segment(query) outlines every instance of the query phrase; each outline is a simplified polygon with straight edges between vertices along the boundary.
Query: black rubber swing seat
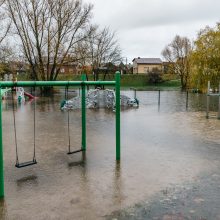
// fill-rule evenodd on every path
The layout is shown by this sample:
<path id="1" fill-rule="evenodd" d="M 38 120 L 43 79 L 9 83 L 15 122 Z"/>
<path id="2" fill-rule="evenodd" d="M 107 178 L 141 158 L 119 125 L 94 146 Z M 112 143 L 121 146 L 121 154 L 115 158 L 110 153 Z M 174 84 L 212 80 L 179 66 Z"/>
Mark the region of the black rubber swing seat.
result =
<path id="1" fill-rule="evenodd" d="M 79 152 L 83 152 L 85 150 L 79 149 L 81 150 L 71 151 L 67 153 L 69 155 L 79 153 Z"/>
<path id="2" fill-rule="evenodd" d="M 20 168 L 21 168 L 33 165 L 37 164 L 37 161 L 35 160 L 31 161 L 29 161 L 21 163 L 17 163 L 15 166 L 15 167 Z"/>

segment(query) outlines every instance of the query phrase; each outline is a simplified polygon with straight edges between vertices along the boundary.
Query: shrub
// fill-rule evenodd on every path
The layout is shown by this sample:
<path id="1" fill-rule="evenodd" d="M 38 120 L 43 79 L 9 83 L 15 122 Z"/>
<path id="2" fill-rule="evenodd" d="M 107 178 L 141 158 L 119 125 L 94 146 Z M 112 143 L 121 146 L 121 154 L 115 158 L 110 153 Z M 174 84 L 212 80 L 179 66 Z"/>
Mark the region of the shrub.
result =
<path id="1" fill-rule="evenodd" d="M 150 72 L 148 75 L 149 79 L 149 83 L 151 84 L 155 84 L 163 82 L 161 75 L 161 73 L 155 72 Z"/>

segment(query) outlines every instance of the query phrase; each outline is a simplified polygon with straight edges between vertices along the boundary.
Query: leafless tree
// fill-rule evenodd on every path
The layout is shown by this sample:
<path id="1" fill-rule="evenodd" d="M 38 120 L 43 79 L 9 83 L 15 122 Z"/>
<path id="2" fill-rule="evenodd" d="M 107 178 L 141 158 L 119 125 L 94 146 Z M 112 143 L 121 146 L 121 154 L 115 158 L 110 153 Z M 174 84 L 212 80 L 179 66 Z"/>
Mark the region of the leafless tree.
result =
<path id="1" fill-rule="evenodd" d="M 8 19 L 5 9 L 5 0 L 0 0 L 0 23 L 1 27 L 0 34 L 0 61 L 2 62 L 6 62 L 6 61 L 12 54 L 12 50 L 6 40 L 6 38 L 9 32 L 11 25 L 10 19 Z"/>
<path id="2" fill-rule="evenodd" d="M 190 60 L 189 56 L 192 50 L 192 45 L 190 41 L 187 37 L 181 37 L 177 35 L 170 44 L 166 46 L 162 52 L 163 57 L 169 62 L 171 63 L 170 67 L 173 67 L 173 71 L 180 76 L 182 89 L 186 89 L 188 83 L 190 72 Z"/>
<path id="3" fill-rule="evenodd" d="M 122 59 L 121 56 L 121 50 L 119 45 L 118 42 L 115 37 L 115 33 L 112 33 L 109 28 L 105 28 L 101 30 L 96 26 L 92 26 L 92 31 L 88 38 L 83 42 L 79 43 L 76 52 L 83 63 L 84 65 L 87 64 L 91 66 L 93 71 L 98 68 L 102 67 L 107 63 L 114 63 L 112 64 L 120 63 Z"/>
<path id="4" fill-rule="evenodd" d="M 74 57 L 72 56 L 74 45 L 88 37 L 90 31 L 86 28 L 91 16 L 92 4 L 85 4 L 80 0 L 6 0 L 8 12 L 13 22 L 15 33 L 20 38 L 21 51 L 24 55 L 30 66 L 33 76 L 37 80 L 55 80 L 60 72 L 62 66 L 67 63 L 74 62 Z"/>
<path id="5" fill-rule="evenodd" d="M 116 39 L 115 38 L 115 33 L 112 33 L 109 28 L 105 28 L 100 31 L 97 28 L 97 31 L 92 35 L 90 35 L 89 39 L 88 39 L 90 51 L 89 50 L 90 56 L 90 61 L 92 65 L 93 68 L 97 68 L 108 62 L 116 63 L 121 61 L 121 51 L 118 43 Z"/>

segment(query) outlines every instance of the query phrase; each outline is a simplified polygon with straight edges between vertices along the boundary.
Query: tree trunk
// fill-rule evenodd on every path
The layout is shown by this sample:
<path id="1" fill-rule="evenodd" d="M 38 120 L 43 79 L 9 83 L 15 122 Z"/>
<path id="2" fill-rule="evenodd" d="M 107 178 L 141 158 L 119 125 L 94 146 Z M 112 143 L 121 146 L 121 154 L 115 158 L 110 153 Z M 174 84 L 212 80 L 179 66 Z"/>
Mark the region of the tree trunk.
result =
<path id="1" fill-rule="evenodd" d="M 54 87 L 50 86 L 46 86 L 48 87 L 40 87 L 40 90 L 41 96 L 52 96 L 54 93 Z"/>

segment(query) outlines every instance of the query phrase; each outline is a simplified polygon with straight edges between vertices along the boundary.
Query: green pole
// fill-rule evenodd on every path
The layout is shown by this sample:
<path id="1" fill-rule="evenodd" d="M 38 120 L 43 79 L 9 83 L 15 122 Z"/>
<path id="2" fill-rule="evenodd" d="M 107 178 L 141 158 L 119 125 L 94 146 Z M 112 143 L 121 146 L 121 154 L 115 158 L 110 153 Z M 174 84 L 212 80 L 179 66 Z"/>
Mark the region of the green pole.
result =
<path id="1" fill-rule="evenodd" d="M 85 82 L 86 80 L 86 75 L 84 74 L 82 74 L 82 82 L 81 86 L 82 90 L 81 95 L 81 101 L 82 113 L 81 111 L 82 115 L 82 147 L 82 151 L 86 151 L 86 89 L 84 80 Z"/>
<path id="2" fill-rule="evenodd" d="M 8 87 L 16 87 L 14 86 L 21 87 L 29 87 L 33 86 L 35 87 L 52 86 L 80 86 L 82 85 L 82 81 L 20 81 L 16 82 L 8 81 L 0 81 L 1 87 L 1 88 Z M 100 87 L 103 85 L 115 85 L 115 81 L 84 81 L 84 83 L 86 86 L 89 85 L 94 86 L 96 85 Z"/>
<path id="3" fill-rule="evenodd" d="M 116 160 L 120 160 L 120 73 L 121 72 L 117 71 L 115 76 L 116 86 L 115 84 L 116 100 Z"/>
<path id="4" fill-rule="evenodd" d="M 0 198 L 4 197 L 4 170 L 3 161 L 4 163 L 3 158 L 3 147 L 2 132 L 2 100 L 1 89 L 1 85 L 0 87 Z"/>

